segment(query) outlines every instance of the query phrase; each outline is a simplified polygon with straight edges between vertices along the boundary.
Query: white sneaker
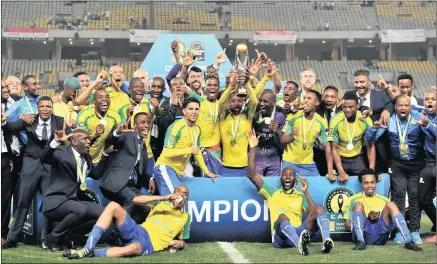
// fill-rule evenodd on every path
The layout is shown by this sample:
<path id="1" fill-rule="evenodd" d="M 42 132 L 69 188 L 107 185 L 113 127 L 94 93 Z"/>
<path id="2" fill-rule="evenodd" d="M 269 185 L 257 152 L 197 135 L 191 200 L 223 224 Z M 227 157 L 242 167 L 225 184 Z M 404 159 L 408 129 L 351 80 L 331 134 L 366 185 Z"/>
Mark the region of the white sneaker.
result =
<path id="1" fill-rule="evenodd" d="M 298 249 L 300 254 L 306 256 L 309 254 L 308 244 L 310 243 L 310 235 L 308 231 L 306 230 L 305 230 L 301 233 L 298 244 Z"/>

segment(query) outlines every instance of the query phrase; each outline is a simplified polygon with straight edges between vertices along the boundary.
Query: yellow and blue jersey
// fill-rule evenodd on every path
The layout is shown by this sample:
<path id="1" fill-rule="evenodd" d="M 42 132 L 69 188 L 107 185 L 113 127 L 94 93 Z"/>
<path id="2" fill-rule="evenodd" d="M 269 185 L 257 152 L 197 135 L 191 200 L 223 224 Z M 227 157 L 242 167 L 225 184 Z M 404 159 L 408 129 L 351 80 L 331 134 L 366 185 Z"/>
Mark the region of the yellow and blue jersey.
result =
<path id="1" fill-rule="evenodd" d="M 146 229 L 155 252 L 160 251 L 168 247 L 169 243 L 174 239 L 183 240 L 190 238 L 190 229 L 191 219 L 189 214 L 183 210 L 179 210 L 172 208 L 171 203 L 164 201 L 166 202 L 160 202 L 155 204 L 149 214 L 145 222 L 141 226 Z"/>
<path id="2" fill-rule="evenodd" d="M 308 207 L 308 202 L 304 194 L 300 192 L 295 189 L 289 194 L 285 192 L 282 188 L 278 189 L 264 182 L 263 186 L 259 191 L 260 194 L 264 196 L 267 201 L 269 207 L 270 215 L 271 229 L 273 234 L 275 220 L 276 221 L 280 214 L 285 214 L 290 220 L 291 225 L 295 227 L 301 226 L 303 213 L 305 212 Z"/>
<path id="3" fill-rule="evenodd" d="M 328 140 L 334 142 L 338 143 L 338 150 L 341 157 L 349 158 L 356 157 L 362 153 L 362 148 L 366 141 L 365 138 L 366 131 L 372 127 L 372 120 L 368 117 L 363 119 L 360 112 L 357 113 L 356 119 L 353 124 L 347 122 L 346 118 L 343 111 L 341 111 L 331 118 L 329 125 L 329 133 Z M 353 132 L 352 138 L 353 150 L 347 150 L 348 137 L 347 128 L 351 135 Z M 346 129 L 346 125 L 348 126 Z"/>
<path id="4" fill-rule="evenodd" d="M 178 175 L 182 175 L 189 161 L 192 154 L 191 146 L 195 145 L 199 146 L 201 133 L 201 128 L 196 125 L 189 127 L 186 123 L 185 117 L 174 122 L 167 130 L 164 141 L 164 147 L 162 152 L 155 165 L 155 167 L 161 165 L 165 165 L 173 168 Z M 209 173 L 204 162 L 202 153 L 200 151 L 195 156 L 196 160 L 198 161 L 199 165 L 203 172 Z"/>
<path id="5" fill-rule="evenodd" d="M 366 216 L 367 217 L 370 211 L 377 211 L 382 212 L 385 206 L 389 201 L 390 200 L 386 197 L 376 193 L 374 197 L 365 197 L 363 193 L 363 191 L 352 196 L 347 198 L 345 202 L 345 208 L 344 219 L 346 220 L 351 219 L 351 217 L 353 213 L 353 209 L 356 203 L 359 202 L 363 204 L 365 217 Z"/>
<path id="6" fill-rule="evenodd" d="M 282 131 L 291 135 L 293 127 L 298 127 L 299 129 L 298 137 L 292 142 L 286 145 L 283 155 L 283 160 L 295 164 L 303 165 L 308 164 L 314 163 L 314 158 L 313 147 L 317 139 L 319 138 L 321 143 L 324 144 L 328 141 L 325 133 L 327 129 L 327 124 L 326 120 L 322 118 L 318 113 L 314 113 L 313 119 L 315 119 L 311 127 L 311 124 L 313 120 L 309 120 L 303 117 L 303 110 L 300 110 L 294 114 L 288 115 L 286 122 Z M 303 148 L 303 123 L 305 127 L 306 139 L 306 149 Z"/>
<path id="7" fill-rule="evenodd" d="M 128 95 L 122 91 L 119 92 L 115 91 L 112 87 L 108 87 L 104 89 L 107 91 L 110 98 L 110 108 L 114 111 L 118 112 L 121 107 L 125 105 L 130 103 L 130 100 Z M 93 94 L 88 97 L 89 104 L 91 104 L 95 101 L 94 94 Z"/>
<path id="8" fill-rule="evenodd" d="M 98 137 L 96 141 L 91 145 L 89 152 L 91 156 L 93 164 L 98 163 L 103 153 L 105 146 L 105 142 L 111 132 L 112 132 L 113 128 L 118 126 L 121 122 L 119 115 L 114 111 L 109 108 L 104 118 L 106 123 L 104 133 Z M 78 127 L 85 130 L 92 136 L 96 133 L 96 129 L 99 124 L 101 119 L 95 114 L 95 106 L 91 106 L 83 110 L 77 115 L 77 119 L 76 123 Z"/>

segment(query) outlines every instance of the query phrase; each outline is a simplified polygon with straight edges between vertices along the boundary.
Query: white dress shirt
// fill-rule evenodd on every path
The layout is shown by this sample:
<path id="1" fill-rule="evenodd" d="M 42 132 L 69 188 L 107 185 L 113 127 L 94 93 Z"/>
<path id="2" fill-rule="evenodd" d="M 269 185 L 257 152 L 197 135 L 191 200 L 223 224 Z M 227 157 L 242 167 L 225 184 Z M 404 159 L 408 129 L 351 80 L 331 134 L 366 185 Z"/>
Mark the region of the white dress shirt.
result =
<path id="1" fill-rule="evenodd" d="M 80 172 L 81 172 L 83 168 L 81 166 L 81 154 L 78 152 L 72 147 L 71 149 L 72 149 L 77 165 L 77 182 L 80 182 Z M 50 143 L 50 147 L 55 149 L 62 144 L 58 142 L 53 139 Z M 89 172 L 88 170 L 88 166 L 85 158 L 84 161 L 85 161 L 83 165 L 85 169 L 86 173 L 87 176 Z"/>
<path id="2" fill-rule="evenodd" d="M 359 96 L 357 92 L 358 99 L 359 97 L 359 102 L 360 102 L 362 98 L 366 98 L 365 99 L 362 105 L 360 106 L 365 106 L 369 108 L 370 108 L 370 95 L 371 91 L 369 89 L 369 91 L 365 97 L 360 97 L 360 94 Z"/>
<path id="3" fill-rule="evenodd" d="M 44 129 L 43 123 L 46 123 L 47 125 L 47 137 L 50 138 L 51 134 L 51 116 L 48 121 L 43 121 L 39 116 L 38 123 L 38 124 L 35 131 L 37 135 L 39 140 L 42 140 L 42 135 L 43 127 Z"/>

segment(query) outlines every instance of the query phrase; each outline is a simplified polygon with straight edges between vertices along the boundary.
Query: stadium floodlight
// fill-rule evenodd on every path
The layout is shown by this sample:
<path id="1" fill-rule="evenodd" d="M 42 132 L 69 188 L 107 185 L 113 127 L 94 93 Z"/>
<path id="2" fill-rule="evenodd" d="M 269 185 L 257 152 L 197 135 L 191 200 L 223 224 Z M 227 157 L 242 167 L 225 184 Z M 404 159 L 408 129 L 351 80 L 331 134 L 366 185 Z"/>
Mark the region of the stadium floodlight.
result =
<path id="1" fill-rule="evenodd" d="M 69 39 L 70 43 L 72 40 L 70 37 Z"/>
<path id="2" fill-rule="evenodd" d="M 367 42 L 371 43 L 374 41 L 370 40 Z"/>
<path id="3" fill-rule="evenodd" d="M 139 41 L 138 43 L 137 41 L 137 45 L 140 45 Z"/>
<path id="4" fill-rule="evenodd" d="M 233 40 L 229 40 L 231 44 L 232 42 L 233 44 Z"/>
<path id="5" fill-rule="evenodd" d="M 70 42 L 71 46 L 73 43 L 71 40 Z"/>
<path id="6" fill-rule="evenodd" d="M 327 42 L 324 40 L 321 42 L 324 44 Z"/>
<path id="7" fill-rule="evenodd" d="M 257 43 L 255 41 L 254 46 L 257 46 Z"/>
<path id="8" fill-rule="evenodd" d="M 46 44 L 48 42 L 44 41 L 43 40 L 43 44 Z"/>
<path id="9" fill-rule="evenodd" d="M 229 45 L 230 46 L 233 44 L 230 42 Z"/>
<path id="10" fill-rule="evenodd" d="M 275 43 L 273 44 L 276 46 L 279 44 Z"/>
<path id="11" fill-rule="evenodd" d="M 90 42 L 93 42 L 93 39 L 90 39 Z"/>
<path id="12" fill-rule="evenodd" d="M 89 43 L 92 45 L 95 43 L 93 42 Z"/>

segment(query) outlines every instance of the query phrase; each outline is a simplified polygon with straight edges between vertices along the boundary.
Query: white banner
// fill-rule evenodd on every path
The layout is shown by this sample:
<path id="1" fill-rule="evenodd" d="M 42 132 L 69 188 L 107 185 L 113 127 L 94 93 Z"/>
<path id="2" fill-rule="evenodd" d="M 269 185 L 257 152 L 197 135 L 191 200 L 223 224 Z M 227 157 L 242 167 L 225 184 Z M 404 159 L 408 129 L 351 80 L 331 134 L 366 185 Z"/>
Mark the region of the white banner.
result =
<path id="1" fill-rule="evenodd" d="M 154 43 L 159 35 L 159 34 L 164 33 L 170 33 L 170 31 L 168 30 L 145 30 L 131 29 L 130 32 L 130 42 L 145 43 Z"/>
<path id="2" fill-rule="evenodd" d="M 421 42 L 425 42 L 426 40 L 425 33 L 423 29 L 397 30 L 388 29 L 386 30 L 382 30 L 380 34 L 381 40 L 384 43 L 402 43 Z"/>
<path id="3" fill-rule="evenodd" d="M 287 44 L 291 44 L 296 43 L 297 38 L 297 34 L 296 31 L 255 31 L 255 33 L 253 37 L 253 41 L 259 43 L 270 43 Z"/>
<path id="4" fill-rule="evenodd" d="M 4 31 L 3 30 L 2 36 L 9 39 L 43 39 L 48 38 L 48 29 L 32 28 L 9 28 Z"/>

